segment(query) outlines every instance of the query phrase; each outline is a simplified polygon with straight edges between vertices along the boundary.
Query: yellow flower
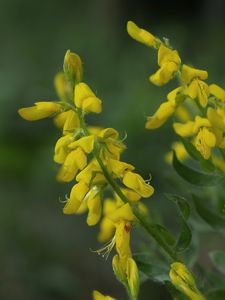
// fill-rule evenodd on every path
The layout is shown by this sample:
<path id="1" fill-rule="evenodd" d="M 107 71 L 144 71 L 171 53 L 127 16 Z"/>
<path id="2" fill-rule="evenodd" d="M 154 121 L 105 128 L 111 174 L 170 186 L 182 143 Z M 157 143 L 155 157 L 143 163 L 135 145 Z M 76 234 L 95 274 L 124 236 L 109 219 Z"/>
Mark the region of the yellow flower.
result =
<path id="1" fill-rule="evenodd" d="M 115 226 L 113 222 L 108 217 L 117 207 L 116 201 L 108 198 L 104 200 L 103 209 L 103 217 L 100 224 L 100 230 L 98 236 L 98 240 L 101 242 L 105 242 L 112 238 L 113 234 L 115 230 Z"/>
<path id="2" fill-rule="evenodd" d="M 184 64 L 182 67 L 182 80 L 184 83 L 189 85 L 187 90 L 187 94 L 193 99 L 198 99 L 201 106 L 206 107 L 207 103 L 208 103 L 209 89 L 208 85 L 204 82 L 201 80 L 204 80 L 208 78 L 208 74 L 206 71 L 193 68 Z"/>
<path id="3" fill-rule="evenodd" d="M 109 168 L 112 172 L 114 174 L 118 177 L 119 177 L 123 176 L 124 172 L 128 171 L 129 170 L 131 171 L 135 169 L 133 165 L 123 162 L 122 162 L 118 160 L 110 159 L 108 160 L 109 166 Z"/>
<path id="4" fill-rule="evenodd" d="M 130 203 L 125 203 L 127 204 L 123 204 L 121 207 L 117 208 L 112 212 L 107 215 L 108 219 L 110 219 L 112 222 L 117 223 L 123 220 L 129 221 L 133 221 L 135 218 L 135 217 L 129 204 Z"/>
<path id="5" fill-rule="evenodd" d="M 185 64 L 183 64 L 182 67 L 182 81 L 187 84 L 189 84 L 192 80 L 197 78 L 201 80 L 206 80 L 208 78 L 208 74 L 207 71 L 194 68 L 189 66 Z"/>
<path id="6" fill-rule="evenodd" d="M 95 138 L 94 135 L 89 135 L 91 136 L 85 136 L 69 144 L 71 145 L 67 146 L 71 149 L 77 149 L 75 148 L 80 147 L 84 152 L 88 154 L 91 153 L 94 147 L 94 142 Z"/>
<path id="7" fill-rule="evenodd" d="M 107 128 L 100 130 L 97 135 L 98 136 L 98 140 L 102 147 L 101 146 L 101 150 L 100 154 L 103 160 L 110 158 L 112 158 L 116 160 L 119 160 L 121 153 L 125 150 L 126 146 L 119 140 L 119 135 L 117 131 L 115 129 L 111 128 Z"/>
<path id="8" fill-rule="evenodd" d="M 143 197 L 146 198 L 150 197 L 154 192 L 154 188 L 150 185 L 146 183 L 142 177 L 138 174 L 130 171 L 128 171 L 124 174 L 123 181 L 124 185 L 129 188 L 135 191 Z"/>
<path id="9" fill-rule="evenodd" d="M 198 79 L 193 79 L 188 88 L 188 94 L 192 99 L 196 99 L 197 98 L 202 107 L 206 107 L 208 103 L 209 89 L 208 85 L 205 82 Z"/>
<path id="10" fill-rule="evenodd" d="M 130 21 L 128 21 L 127 24 L 127 31 L 130 36 L 135 40 L 146 45 L 147 46 L 157 48 L 158 46 L 161 42 L 159 39 L 154 36 L 149 32 L 143 29 L 138 27 L 134 22 Z"/>
<path id="11" fill-rule="evenodd" d="M 100 113 L 102 109 L 102 101 L 98 98 L 96 96 L 86 83 L 81 82 L 75 86 L 74 97 L 74 102 L 76 106 L 76 107 L 81 108 L 84 112 L 89 113 L 91 112 L 96 113 Z"/>
<path id="12" fill-rule="evenodd" d="M 209 87 L 210 94 L 214 96 L 219 100 L 222 102 L 225 102 L 225 90 L 217 85 L 215 84 L 211 84 Z"/>
<path id="13" fill-rule="evenodd" d="M 188 121 L 188 122 L 183 124 L 181 123 L 174 123 L 173 126 L 174 129 L 177 134 L 183 137 L 189 137 L 197 133 L 201 127 L 211 127 L 211 124 L 208 119 L 197 116 L 195 117 L 195 121 Z"/>
<path id="14" fill-rule="evenodd" d="M 175 287 L 188 297 L 189 299 L 194 300 L 205 300 L 204 296 L 203 296 L 197 288 L 196 285 L 195 281 L 192 274 L 191 273 L 184 264 L 183 264 L 179 262 L 176 262 L 171 265 L 171 267 L 169 275 L 171 280 Z"/>
<path id="15" fill-rule="evenodd" d="M 63 128 L 64 125 L 69 114 L 70 114 L 70 110 L 68 111 L 64 111 L 59 113 L 55 116 L 53 120 L 56 127 L 61 128 L 59 129 Z"/>
<path id="16" fill-rule="evenodd" d="M 160 68 L 157 72 L 149 77 L 149 80 L 154 84 L 158 86 L 161 86 L 165 84 L 172 79 L 178 70 L 181 60 L 177 51 L 176 50 L 172 50 L 164 45 L 162 44 L 161 44 L 158 51 L 158 64 Z"/>
<path id="17" fill-rule="evenodd" d="M 128 259 L 126 258 L 133 256 L 131 255 L 130 242 L 130 233 L 131 227 L 130 223 L 123 220 L 120 220 L 116 225 L 115 242 L 116 240 L 116 249 L 120 259 Z"/>
<path id="18" fill-rule="evenodd" d="M 168 119 L 168 118 L 174 114 L 176 107 L 176 103 L 175 103 L 168 101 L 163 103 L 162 103 L 158 109 L 153 116 L 149 117 L 148 118 L 146 123 L 145 126 L 146 129 L 155 129 L 161 127 Z"/>
<path id="19" fill-rule="evenodd" d="M 196 148 L 201 154 L 205 159 L 209 159 L 211 155 L 212 147 L 213 149 L 216 145 L 216 136 L 213 131 L 211 127 L 211 124 L 208 119 L 199 117 L 200 116 L 196 116 L 195 121 L 188 121 L 186 124 L 176 123 L 173 124 L 174 129 L 177 134 L 183 137 L 189 137 L 195 135 L 194 141 L 193 142 Z"/>
<path id="20" fill-rule="evenodd" d="M 209 159 L 211 155 L 211 151 L 216 145 L 216 138 L 214 134 L 208 128 L 204 127 L 202 129 L 201 127 L 195 139 L 194 140 L 194 144 L 196 148 L 202 155 L 205 159 Z"/>
<path id="21" fill-rule="evenodd" d="M 83 72 L 82 63 L 80 58 L 77 54 L 72 52 L 69 50 L 67 50 L 67 51 L 64 58 L 64 64 L 63 66 L 65 74 L 68 80 L 72 82 L 73 84 L 82 81 Z"/>
<path id="22" fill-rule="evenodd" d="M 73 186 L 72 191 L 71 189 L 70 197 L 64 207 L 63 212 L 65 214 L 74 214 L 77 212 L 81 205 L 83 200 L 89 189 L 88 185 L 84 182 L 81 181 L 79 182 Z"/>
<path id="23" fill-rule="evenodd" d="M 57 179 L 60 181 L 65 182 L 69 182 L 74 179 L 78 171 L 84 169 L 87 164 L 87 158 L 85 154 L 81 148 L 79 146 L 78 148 L 70 152 L 67 156 L 57 176 Z"/>
<path id="24" fill-rule="evenodd" d="M 210 122 L 212 125 L 212 127 L 214 127 L 224 132 L 225 132 L 225 120 L 224 109 L 218 109 L 216 110 L 210 107 L 209 107 L 207 111 L 207 117 Z"/>
<path id="25" fill-rule="evenodd" d="M 54 102 L 37 102 L 36 101 L 35 106 L 24 108 L 19 109 L 18 112 L 20 116 L 24 119 L 28 121 L 34 121 L 42 119 L 53 116 L 61 111 L 61 105 Z"/>
<path id="26" fill-rule="evenodd" d="M 93 290 L 93 300 L 116 300 L 116 299 L 109 296 L 105 296 L 99 292 L 95 290 L 94 292 Z"/>
<path id="27" fill-rule="evenodd" d="M 182 91 L 183 89 L 180 87 L 178 87 L 170 92 L 167 96 L 168 101 L 161 104 L 157 111 L 155 112 L 153 116 L 149 117 L 148 118 L 146 123 L 145 126 L 146 129 L 155 129 L 161 127 L 168 119 L 171 116 L 175 113 L 178 104 L 176 100 L 178 96 Z"/>
<path id="28" fill-rule="evenodd" d="M 57 163 L 62 164 L 65 160 L 68 154 L 71 150 L 68 147 L 68 146 L 73 140 L 73 136 L 70 134 L 63 136 L 60 138 L 58 140 L 55 146 L 54 161 Z"/>
<path id="29" fill-rule="evenodd" d="M 97 159 L 92 159 L 94 160 L 90 161 L 86 168 L 85 168 L 76 176 L 76 180 L 79 181 L 83 181 L 87 183 L 89 185 L 91 181 L 94 184 L 98 184 L 106 182 L 106 180 L 102 172 L 102 170 L 97 161 L 95 160 Z"/>
<path id="30" fill-rule="evenodd" d="M 78 116 L 77 113 L 72 110 L 69 110 L 66 116 L 66 118 L 63 128 L 63 134 L 67 134 L 73 132 L 77 129 L 80 128 L 80 121 Z"/>
<path id="31" fill-rule="evenodd" d="M 88 211 L 87 224 L 90 226 L 96 225 L 100 219 L 102 210 L 101 199 L 101 197 L 100 192 L 96 186 L 94 186 L 90 191 L 87 196 L 87 205 L 89 212 Z"/>

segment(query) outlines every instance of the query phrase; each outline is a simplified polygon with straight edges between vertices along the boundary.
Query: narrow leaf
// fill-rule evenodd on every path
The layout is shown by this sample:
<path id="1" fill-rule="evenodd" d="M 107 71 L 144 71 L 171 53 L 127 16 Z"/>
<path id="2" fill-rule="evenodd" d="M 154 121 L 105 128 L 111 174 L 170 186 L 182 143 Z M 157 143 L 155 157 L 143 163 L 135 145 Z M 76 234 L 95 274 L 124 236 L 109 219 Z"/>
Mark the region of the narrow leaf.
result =
<path id="1" fill-rule="evenodd" d="M 180 218 L 181 218 L 181 230 L 175 246 L 175 251 L 180 252 L 186 250 L 189 246 L 191 242 L 192 237 L 192 233 L 187 223 L 187 221 L 190 215 L 190 207 L 187 201 L 182 197 L 177 195 L 171 194 L 165 194 L 165 195 L 168 199 L 173 201 L 176 205 L 178 209 Z"/>
<path id="2" fill-rule="evenodd" d="M 179 211 L 186 221 L 189 218 L 190 214 L 190 207 L 188 203 L 185 199 L 184 197 L 174 194 L 165 193 L 165 196 L 170 200 L 174 202 L 175 202 L 178 207 Z"/>

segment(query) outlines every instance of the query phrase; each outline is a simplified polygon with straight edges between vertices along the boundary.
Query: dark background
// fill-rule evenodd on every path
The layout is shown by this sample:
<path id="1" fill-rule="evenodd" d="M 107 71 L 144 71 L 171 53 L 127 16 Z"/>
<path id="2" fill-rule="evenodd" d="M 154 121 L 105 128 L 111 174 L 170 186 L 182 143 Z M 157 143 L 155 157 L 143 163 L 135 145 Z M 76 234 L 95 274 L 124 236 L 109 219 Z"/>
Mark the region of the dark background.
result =
<path id="1" fill-rule="evenodd" d="M 131 19 L 160 37 L 168 37 L 174 47 L 178 49 L 184 61 L 209 71 L 209 82 L 216 82 L 224 86 L 225 74 L 225 2 L 221 0 L 207 1 L 130 1 L 126 0 L 60 1 L 0 0 L 0 142 L 0 189 L 1 193 L 0 210 L 0 299 L 7 300 L 90 300 L 93 288 L 121 299 L 126 299 L 123 289 L 115 279 L 111 269 L 111 257 L 107 262 L 89 250 L 101 247 L 96 240 L 97 228 L 91 228 L 86 225 L 84 216 L 63 216 L 61 201 L 70 190 L 68 185 L 61 185 L 54 180 L 57 168 L 52 159 L 55 142 L 60 134 L 53 126 L 51 120 L 46 120 L 36 123 L 29 123 L 19 118 L 17 111 L 19 107 L 32 105 L 36 101 L 56 99 L 53 84 L 53 75 L 61 69 L 65 52 L 68 48 L 80 54 L 84 64 L 85 79 L 103 101 L 103 114 L 91 118 L 92 124 L 117 128 L 123 137 L 125 132 L 129 135 L 126 141 L 128 148 L 123 157 L 126 161 L 133 163 L 146 179 L 151 172 L 157 193 L 149 201 L 152 211 L 159 209 L 169 226 L 174 227 L 170 213 L 171 207 L 161 195 L 166 191 L 176 191 L 177 186 L 174 180 L 179 180 L 164 162 L 163 156 L 169 149 L 174 136 L 169 124 L 153 132 L 144 130 L 145 117 L 153 113 L 155 109 L 165 98 L 166 93 L 174 87 L 174 82 L 161 89 L 149 84 L 147 78 L 156 68 L 156 53 L 131 39 L 126 32 L 126 22 Z M 165 299 L 170 299 L 162 287 L 147 281 L 143 286 L 140 299 Z"/>

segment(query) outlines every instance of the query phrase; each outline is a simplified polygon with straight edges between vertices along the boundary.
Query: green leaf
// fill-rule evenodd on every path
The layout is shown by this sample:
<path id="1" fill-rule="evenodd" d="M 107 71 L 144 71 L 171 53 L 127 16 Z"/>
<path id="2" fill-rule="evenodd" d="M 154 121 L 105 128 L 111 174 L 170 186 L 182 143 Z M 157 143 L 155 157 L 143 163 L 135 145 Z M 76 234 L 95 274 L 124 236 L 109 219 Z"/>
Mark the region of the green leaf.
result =
<path id="1" fill-rule="evenodd" d="M 168 273 L 169 267 L 164 265 L 160 262 L 158 260 L 158 263 L 155 259 L 153 260 L 151 256 L 147 254 L 137 254 L 133 256 L 137 264 L 139 270 L 147 276 L 147 278 L 151 279 L 152 281 L 161 282 L 161 283 L 169 279 Z"/>
<path id="2" fill-rule="evenodd" d="M 170 200 L 174 202 L 177 206 L 182 217 L 186 220 L 189 218 L 190 214 L 190 207 L 188 203 L 185 199 L 184 197 L 174 194 L 165 193 L 165 196 Z"/>
<path id="3" fill-rule="evenodd" d="M 220 184 L 225 181 L 224 177 L 207 173 L 203 173 L 195 170 L 185 165 L 178 160 L 175 151 L 173 151 L 173 166 L 177 173 L 185 180 L 194 185 L 205 187 Z"/>
<path id="4" fill-rule="evenodd" d="M 222 232 L 224 232 L 225 230 L 225 218 L 218 214 L 217 214 L 210 209 L 206 208 L 202 203 L 202 199 L 195 195 L 192 195 L 196 209 L 197 212 L 201 218 L 213 228 Z"/>
<path id="5" fill-rule="evenodd" d="M 209 253 L 209 256 L 213 264 L 218 270 L 224 274 L 225 274 L 225 252 L 223 251 L 215 250 L 217 251 L 213 251 Z"/>
<path id="6" fill-rule="evenodd" d="M 177 206 L 181 220 L 181 230 L 175 246 L 175 250 L 178 252 L 180 252 L 186 250 L 189 246 L 191 242 L 192 237 L 192 233 L 187 223 L 187 221 L 190 215 L 190 207 L 187 201 L 182 197 L 177 195 L 169 194 L 165 194 L 165 195 L 168 199 L 173 201 Z"/>
<path id="7" fill-rule="evenodd" d="M 192 238 L 192 233 L 190 228 L 184 220 L 182 223 L 181 231 L 175 247 L 176 251 L 181 252 L 187 249 L 189 246 L 191 242 Z"/>

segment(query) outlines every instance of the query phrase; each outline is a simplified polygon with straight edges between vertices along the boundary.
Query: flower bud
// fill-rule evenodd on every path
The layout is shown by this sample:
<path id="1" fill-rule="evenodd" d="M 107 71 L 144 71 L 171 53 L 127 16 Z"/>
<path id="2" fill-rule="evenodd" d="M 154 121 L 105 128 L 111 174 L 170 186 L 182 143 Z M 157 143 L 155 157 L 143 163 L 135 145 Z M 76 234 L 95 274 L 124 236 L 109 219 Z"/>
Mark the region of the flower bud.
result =
<path id="1" fill-rule="evenodd" d="M 118 255 L 116 255 L 113 257 L 112 264 L 113 270 L 115 275 L 117 279 L 117 280 L 126 285 L 127 280 L 126 276 L 126 272 L 125 272 L 123 267 L 121 265 L 120 260 Z"/>
<path id="2" fill-rule="evenodd" d="M 80 57 L 75 53 L 69 51 L 71 50 L 67 50 L 67 51 L 64 58 L 64 63 L 63 67 L 65 75 L 68 81 L 69 81 L 74 84 L 78 83 L 81 81 L 82 81 L 83 72 L 82 63 Z"/>
<path id="3" fill-rule="evenodd" d="M 172 282 L 176 288 L 192 300 L 203 300 L 205 299 L 198 289 L 197 289 L 195 281 L 192 274 L 191 273 L 184 264 L 177 262 L 176 262 L 171 265 L 171 269 L 169 275 Z"/>
<path id="4" fill-rule="evenodd" d="M 136 299 L 139 291 L 139 284 L 140 286 L 139 279 L 139 274 L 138 269 L 136 263 L 133 258 L 128 258 L 127 263 L 127 271 L 126 269 L 128 284 L 130 292 L 130 293 L 134 299 Z"/>

